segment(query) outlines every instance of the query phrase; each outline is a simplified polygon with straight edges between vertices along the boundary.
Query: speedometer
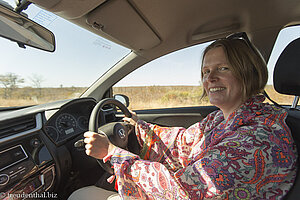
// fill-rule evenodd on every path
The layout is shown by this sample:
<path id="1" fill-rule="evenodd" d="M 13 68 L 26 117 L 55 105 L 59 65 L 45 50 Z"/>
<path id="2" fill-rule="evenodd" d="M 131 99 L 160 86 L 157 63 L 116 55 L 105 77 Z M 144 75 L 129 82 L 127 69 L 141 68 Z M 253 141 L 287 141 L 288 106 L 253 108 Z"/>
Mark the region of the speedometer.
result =
<path id="1" fill-rule="evenodd" d="M 74 133 L 77 126 L 77 124 L 76 119 L 71 115 L 66 113 L 59 115 L 56 121 L 56 127 L 58 131 L 59 131 L 62 136 L 67 135 Z"/>
<path id="2" fill-rule="evenodd" d="M 78 125 L 80 129 L 84 130 L 88 130 L 89 121 L 88 121 L 87 117 L 83 116 L 80 116 L 78 119 Z"/>

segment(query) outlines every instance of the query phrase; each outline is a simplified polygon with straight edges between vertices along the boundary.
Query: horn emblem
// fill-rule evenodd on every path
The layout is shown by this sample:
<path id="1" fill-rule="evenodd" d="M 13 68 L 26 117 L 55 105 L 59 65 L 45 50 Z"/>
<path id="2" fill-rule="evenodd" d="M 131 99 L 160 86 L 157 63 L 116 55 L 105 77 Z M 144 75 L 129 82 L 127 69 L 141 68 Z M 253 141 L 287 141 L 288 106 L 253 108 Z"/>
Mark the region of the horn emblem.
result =
<path id="1" fill-rule="evenodd" d="M 125 130 L 123 129 L 119 129 L 118 132 L 119 137 L 122 139 L 124 139 L 126 135 L 125 134 Z"/>

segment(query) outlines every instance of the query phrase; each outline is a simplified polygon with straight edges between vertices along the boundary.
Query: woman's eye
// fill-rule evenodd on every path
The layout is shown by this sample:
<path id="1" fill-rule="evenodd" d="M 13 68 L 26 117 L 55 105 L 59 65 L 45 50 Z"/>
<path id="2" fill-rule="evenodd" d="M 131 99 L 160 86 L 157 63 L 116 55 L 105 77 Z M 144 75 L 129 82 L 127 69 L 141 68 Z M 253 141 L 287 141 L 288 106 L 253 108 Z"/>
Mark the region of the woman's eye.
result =
<path id="1" fill-rule="evenodd" d="M 225 71 L 229 69 L 228 67 L 221 67 L 220 66 L 219 71 Z"/>
<path id="2" fill-rule="evenodd" d="M 204 76 L 205 75 L 209 73 L 209 70 L 204 70 L 206 71 L 203 71 Z"/>

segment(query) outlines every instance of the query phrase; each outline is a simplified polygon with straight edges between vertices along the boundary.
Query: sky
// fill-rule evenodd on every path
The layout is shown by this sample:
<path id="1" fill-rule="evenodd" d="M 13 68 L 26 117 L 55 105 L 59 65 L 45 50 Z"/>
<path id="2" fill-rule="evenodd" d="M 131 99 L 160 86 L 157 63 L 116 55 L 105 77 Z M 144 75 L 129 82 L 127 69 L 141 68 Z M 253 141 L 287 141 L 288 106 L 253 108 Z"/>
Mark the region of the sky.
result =
<path id="1" fill-rule="evenodd" d="M 16 43 L 0 38 L 0 50 L 1 54 L 0 74 L 10 73 L 14 73 L 25 79 L 23 86 L 30 86 L 30 76 L 37 75 L 43 77 L 42 87 L 58 87 L 61 85 L 68 87 L 75 86 L 85 87 L 89 86 L 114 64 L 130 52 L 130 50 L 106 40 L 50 13 L 48 15 L 48 19 L 39 17 L 42 13 L 34 6 L 29 6 L 28 13 L 30 19 L 38 19 L 40 23 L 53 32 L 56 38 L 56 51 L 52 53 L 43 51 L 29 47 L 25 49 L 19 48 Z M 14 5 L 14 1 L 10 1 L 10 5 Z"/>
<path id="2" fill-rule="evenodd" d="M 69 87 L 73 86 L 78 87 L 88 87 L 112 66 L 131 51 L 130 50 L 104 39 L 62 19 L 51 13 L 41 11 L 34 6 L 30 6 L 27 12 L 30 18 L 46 27 L 54 33 L 56 37 L 56 51 L 53 53 L 45 52 L 29 47 L 25 49 L 19 48 L 17 44 L 5 39 L 0 38 L 0 49 L 1 53 L 0 74 L 14 73 L 25 79 L 25 83 L 21 86 L 32 86 L 30 79 L 35 76 L 40 76 L 42 80 L 41 87 Z M 181 83 L 187 85 L 199 85 L 200 75 L 201 54 L 206 45 L 200 45 L 190 48 L 179 54 L 171 54 L 166 56 L 158 61 L 154 61 L 139 69 L 125 78 L 117 84 L 118 86 L 161 85 L 180 85 Z M 289 28 L 288 34 L 282 32 L 279 36 L 280 42 L 277 41 L 275 45 L 279 49 L 283 49 L 290 41 L 300 36 L 300 28 Z M 269 80 L 268 84 L 272 84 L 272 75 L 275 62 L 281 51 L 273 51 L 268 65 L 269 69 Z M 14 6 L 14 0 L 7 1 Z M 186 71 L 186 66 L 190 67 Z"/>

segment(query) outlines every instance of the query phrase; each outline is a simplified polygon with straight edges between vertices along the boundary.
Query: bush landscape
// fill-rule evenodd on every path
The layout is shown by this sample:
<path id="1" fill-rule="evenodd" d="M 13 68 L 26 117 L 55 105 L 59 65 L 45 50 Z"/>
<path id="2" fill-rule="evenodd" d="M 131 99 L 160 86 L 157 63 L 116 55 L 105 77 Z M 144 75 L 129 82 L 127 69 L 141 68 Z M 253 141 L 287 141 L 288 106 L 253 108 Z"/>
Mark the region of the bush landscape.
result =
<path id="1" fill-rule="evenodd" d="M 113 94 L 123 94 L 128 96 L 130 100 L 130 109 L 165 108 L 170 107 L 193 106 L 210 105 L 207 98 L 200 100 L 202 92 L 202 87 L 198 86 L 145 86 L 141 87 L 113 87 Z M 8 92 L 4 88 L 0 88 L 0 107 L 20 106 L 41 104 L 54 101 L 79 97 L 81 93 L 87 89 L 83 87 L 71 87 L 49 88 L 41 88 L 25 87 L 23 88 L 13 88 L 10 92 L 10 96 L 4 95 Z M 265 90 L 273 100 L 279 103 L 288 105 L 292 103 L 293 97 L 278 94 L 273 87 L 268 85 Z"/>

